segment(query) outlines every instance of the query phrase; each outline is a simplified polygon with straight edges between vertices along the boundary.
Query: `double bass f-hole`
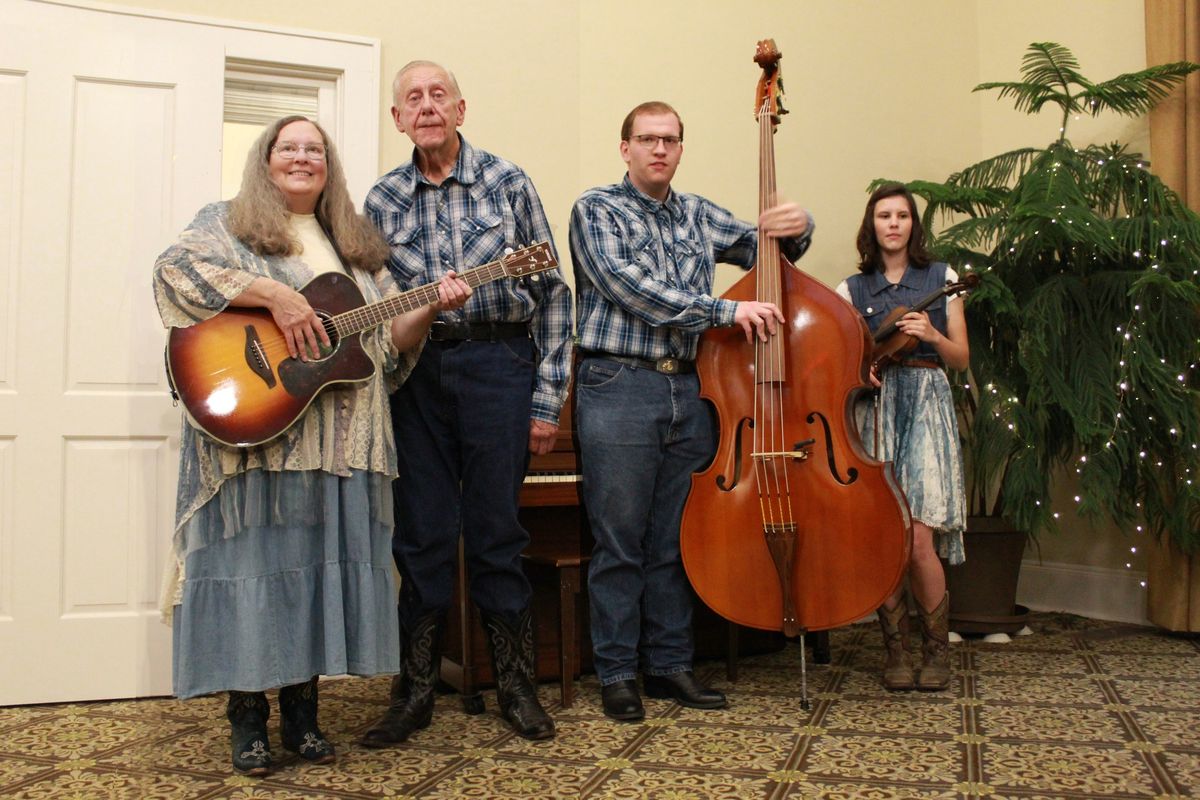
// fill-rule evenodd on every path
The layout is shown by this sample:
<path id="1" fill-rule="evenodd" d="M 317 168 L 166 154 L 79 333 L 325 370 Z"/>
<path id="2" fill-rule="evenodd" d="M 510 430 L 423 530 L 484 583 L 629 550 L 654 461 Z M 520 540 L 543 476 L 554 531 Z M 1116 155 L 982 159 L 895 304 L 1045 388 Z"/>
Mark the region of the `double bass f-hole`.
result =
<path id="1" fill-rule="evenodd" d="M 826 458 L 830 473 L 839 484 L 846 486 L 853 484 L 858 478 L 858 470 L 852 466 L 847 470 L 845 479 L 840 475 L 834 450 L 829 423 L 824 415 L 817 411 L 813 411 L 806 417 L 806 421 L 811 425 L 815 420 L 819 420 L 823 429 L 826 453 Z M 815 442 L 811 438 L 808 442 Z"/>
<path id="2" fill-rule="evenodd" d="M 743 440 L 743 431 L 747 428 L 754 428 L 754 420 L 750 417 L 743 417 L 739 422 L 735 433 L 733 480 L 729 481 L 726 475 L 718 475 L 715 480 L 717 487 L 722 491 L 726 492 L 733 491 L 741 481 L 743 464 L 742 452 Z M 791 451 L 775 452 L 751 452 L 751 458 L 761 462 L 767 462 L 771 459 L 790 459 L 798 461 L 806 460 L 810 456 L 809 448 L 816 442 L 816 438 L 809 438 L 795 443 Z M 851 468 L 852 479 L 856 476 L 856 472 Z M 829 455 L 832 464 L 832 450 Z M 828 435 L 828 425 L 826 431 Z"/>
<path id="3" fill-rule="evenodd" d="M 733 478 L 731 483 L 725 475 L 717 475 L 715 482 L 718 488 L 724 492 L 733 491 L 741 481 L 743 462 L 742 456 L 743 448 L 743 433 L 745 429 L 754 427 L 754 420 L 750 417 L 742 417 L 738 422 L 735 433 L 735 443 L 733 449 L 734 462 L 733 467 Z"/>

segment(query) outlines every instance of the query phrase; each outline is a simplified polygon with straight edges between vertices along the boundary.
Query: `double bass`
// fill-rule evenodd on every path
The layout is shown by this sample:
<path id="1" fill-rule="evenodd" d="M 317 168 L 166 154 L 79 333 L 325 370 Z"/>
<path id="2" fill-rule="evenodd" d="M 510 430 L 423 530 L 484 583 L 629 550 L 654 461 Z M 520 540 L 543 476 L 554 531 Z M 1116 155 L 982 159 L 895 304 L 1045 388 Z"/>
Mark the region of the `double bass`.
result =
<path id="1" fill-rule="evenodd" d="M 702 336 L 697 358 L 702 397 L 713 405 L 720 430 L 715 459 L 705 471 L 695 474 L 681 524 L 681 547 L 685 570 L 699 597 L 718 614 L 738 624 L 797 636 L 854 622 L 877 609 L 902 581 L 911 550 L 911 517 L 890 465 L 873 459 L 864 448 L 854 420 L 854 401 L 868 390 L 873 340 L 861 315 L 833 291 L 795 267 L 781 254 L 778 240 L 760 233 L 756 265 L 723 296 L 732 301 L 757 300 L 777 304 L 785 318 L 776 335 L 749 343 L 739 327 L 711 329 Z M 777 203 L 773 135 L 782 113 L 779 54 L 772 39 L 759 42 L 754 60 L 764 69 L 755 94 L 760 138 L 759 213 Z"/>

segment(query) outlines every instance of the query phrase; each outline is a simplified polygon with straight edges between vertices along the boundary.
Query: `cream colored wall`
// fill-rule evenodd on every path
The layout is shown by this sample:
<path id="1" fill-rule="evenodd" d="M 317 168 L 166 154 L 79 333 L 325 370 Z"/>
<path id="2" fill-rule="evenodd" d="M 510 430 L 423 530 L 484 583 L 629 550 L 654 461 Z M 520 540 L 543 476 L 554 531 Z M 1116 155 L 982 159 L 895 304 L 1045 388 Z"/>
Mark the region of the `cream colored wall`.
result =
<path id="1" fill-rule="evenodd" d="M 650 15 L 642 2 L 582 3 L 581 78 L 581 176 L 587 185 L 618 180 L 624 171 L 617 152 L 620 122 L 632 105 L 651 98 L 672 102 L 685 121 L 685 153 L 674 186 L 710 197 L 746 219 L 757 216 L 757 126 L 752 112 L 760 69 L 752 60 L 758 39 L 773 37 L 783 56 L 781 66 L 788 110 L 775 136 L 779 191 L 812 210 L 819 229 L 802 267 L 832 285 L 854 269 L 853 241 L 871 178 L 886 176 L 908 178 L 942 174 L 947 166 L 969 160 L 977 151 L 978 125 L 973 108 L 963 100 L 975 80 L 975 16 L 973 4 L 922 0 L 901 4 L 851 3 L 824 0 L 793 3 L 753 0 L 735 5 L 717 0 L 663 0 Z M 896 42 L 927 43 L 917 49 L 936 48 L 937 58 L 915 58 L 897 51 Z M 722 267 L 722 288 L 741 274 L 734 267 Z"/>
<path id="2" fill-rule="evenodd" d="M 1058 121 L 1050 113 L 1031 119 L 972 87 L 985 80 L 1017 80 L 1021 57 L 1031 41 L 1056 41 L 1074 50 L 1086 75 L 1101 78 L 1145 67 L 1143 0 L 975 0 L 915 0 L 900 5 L 853 0 L 742 0 L 636 0 L 446 0 L 440 3 L 380 0 L 331 3 L 305 0 L 144 0 L 137 5 L 176 12 L 376 37 L 382 41 L 380 172 L 408 158 L 411 148 L 388 119 L 391 75 L 413 57 L 440 60 L 456 71 L 469 106 L 463 135 L 525 167 L 538 186 L 565 261 L 569 207 L 583 188 L 620 179 L 624 170 L 617 151 L 619 123 L 630 107 L 646 99 L 664 99 L 677 107 L 686 123 L 686 148 L 675 186 L 709 196 L 747 219 L 756 215 L 757 134 L 752 108 L 759 68 L 751 61 L 757 39 L 773 36 L 779 47 L 789 109 L 776 137 L 779 189 L 811 209 L 819 225 L 814 245 L 801 266 L 831 285 L 854 269 L 853 241 L 871 178 L 940 179 L 975 160 L 1013 147 L 1045 144 L 1057 133 Z M 1094 533 L 1067 514 L 1064 536 L 1043 541 L 1044 559 L 1123 568 L 1129 542 L 1107 529 Z M 1072 122 L 1071 139 L 1077 143 L 1117 138 L 1146 149 L 1146 125 L 1107 118 Z M 731 284 L 738 270 L 723 266 L 719 286 Z M 1071 506 L 1069 486 L 1064 488 L 1063 508 Z"/>
<path id="3" fill-rule="evenodd" d="M 980 42 L 979 81 L 1018 80 L 1020 60 L 1030 42 L 1055 42 L 1067 46 L 1077 58 L 1083 76 L 1100 81 L 1124 73 L 1146 68 L 1143 0 L 1009 0 L 1003 3 L 981 2 L 978 7 L 978 26 Z M 1048 110 L 1035 118 L 1015 111 L 1009 101 L 996 102 L 996 92 L 977 93 L 982 135 L 980 142 L 982 153 L 990 154 L 1025 145 L 1042 145 L 1057 137 L 1061 115 Z M 1119 140 L 1144 153 L 1149 150 L 1148 127 L 1145 120 L 1130 120 L 1110 113 L 1097 118 L 1073 118 L 1068 125 L 1068 138 L 1077 145 Z"/>

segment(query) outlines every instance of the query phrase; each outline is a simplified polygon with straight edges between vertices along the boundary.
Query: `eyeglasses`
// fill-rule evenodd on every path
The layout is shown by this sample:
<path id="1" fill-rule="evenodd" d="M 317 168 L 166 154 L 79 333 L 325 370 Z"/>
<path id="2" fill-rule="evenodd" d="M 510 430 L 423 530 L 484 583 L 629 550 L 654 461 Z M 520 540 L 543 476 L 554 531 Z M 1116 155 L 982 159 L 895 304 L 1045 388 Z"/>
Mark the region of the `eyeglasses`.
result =
<path id="1" fill-rule="evenodd" d="M 324 160 L 326 153 L 326 148 L 324 144 L 312 143 L 303 145 L 291 142 L 284 142 L 276 145 L 271 149 L 281 158 L 287 160 L 294 160 L 302 151 L 309 160 L 316 161 Z"/>
<path id="2" fill-rule="evenodd" d="M 645 134 L 631 136 L 630 139 L 645 149 L 655 149 L 660 140 L 666 150 L 671 151 L 677 149 L 682 143 L 682 137 L 674 136 L 662 136 Z"/>

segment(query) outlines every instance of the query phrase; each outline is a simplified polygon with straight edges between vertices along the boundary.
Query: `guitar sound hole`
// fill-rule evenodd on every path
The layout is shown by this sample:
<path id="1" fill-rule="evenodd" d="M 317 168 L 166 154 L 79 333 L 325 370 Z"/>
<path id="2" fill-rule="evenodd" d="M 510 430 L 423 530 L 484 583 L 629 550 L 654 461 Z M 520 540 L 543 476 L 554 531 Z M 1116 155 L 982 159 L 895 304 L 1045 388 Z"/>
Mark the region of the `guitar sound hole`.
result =
<path id="1" fill-rule="evenodd" d="M 318 317 L 322 320 L 322 324 L 331 344 L 328 347 L 318 342 L 320 349 L 319 361 L 327 358 L 337 351 L 340 339 L 334 322 L 328 313 L 320 311 L 316 311 Z"/>

